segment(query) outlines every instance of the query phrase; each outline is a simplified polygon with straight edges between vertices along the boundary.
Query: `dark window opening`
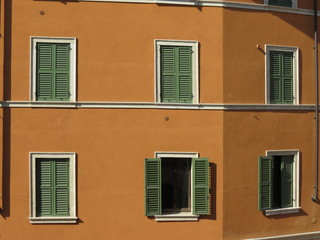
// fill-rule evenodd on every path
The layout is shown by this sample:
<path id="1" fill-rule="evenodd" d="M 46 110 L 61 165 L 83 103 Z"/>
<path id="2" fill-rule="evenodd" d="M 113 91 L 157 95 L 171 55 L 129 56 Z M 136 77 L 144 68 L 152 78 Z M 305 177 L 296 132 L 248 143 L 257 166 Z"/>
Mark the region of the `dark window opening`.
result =
<path id="1" fill-rule="evenodd" d="M 164 211 L 171 212 L 187 212 L 191 210 L 191 158 L 161 158 L 162 166 L 162 207 Z"/>

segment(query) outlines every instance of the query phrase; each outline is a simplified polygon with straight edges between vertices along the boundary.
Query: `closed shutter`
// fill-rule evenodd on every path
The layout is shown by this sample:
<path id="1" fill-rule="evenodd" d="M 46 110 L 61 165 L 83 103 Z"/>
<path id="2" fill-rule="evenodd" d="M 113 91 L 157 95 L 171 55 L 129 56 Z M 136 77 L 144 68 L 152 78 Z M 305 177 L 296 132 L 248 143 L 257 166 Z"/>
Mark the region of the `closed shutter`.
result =
<path id="1" fill-rule="evenodd" d="M 55 162 L 55 215 L 60 216 L 69 216 L 69 167 L 69 163 L 68 159 L 57 159 Z"/>
<path id="2" fill-rule="evenodd" d="M 272 166 L 273 158 L 271 157 L 259 157 L 259 175 L 258 179 L 259 183 L 258 182 L 259 189 L 258 193 L 259 205 L 259 210 L 264 210 L 271 209 L 272 207 Z"/>
<path id="3" fill-rule="evenodd" d="M 285 156 L 282 156 L 281 159 L 281 206 L 282 208 L 291 207 L 293 206 L 293 158 L 295 156 L 289 155 Z"/>
<path id="4" fill-rule="evenodd" d="M 161 52 L 161 91 L 161 102 L 183 102 L 187 103 L 192 102 L 193 97 L 192 90 L 192 47 L 161 46 L 160 50 Z"/>
<path id="5" fill-rule="evenodd" d="M 293 54 L 294 53 L 290 52 L 270 51 L 269 59 L 270 65 L 270 103 L 275 104 L 293 104 Z"/>
<path id="6" fill-rule="evenodd" d="M 36 202 L 37 216 L 69 216 L 69 175 L 69 159 L 37 159 L 36 166 L 36 182 L 37 186 L 36 195 Z"/>
<path id="7" fill-rule="evenodd" d="M 65 44 L 61 43 L 57 44 L 51 43 L 37 43 L 37 61 L 36 66 L 37 74 L 36 72 L 37 80 L 36 99 L 40 101 L 66 101 L 70 99 L 70 44 Z"/>
<path id="8" fill-rule="evenodd" d="M 53 196 L 52 173 L 52 169 L 51 162 L 50 160 L 41 159 L 37 159 L 36 168 L 36 186 L 37 184 L 36 192 L 36 196 L 37 216 L 52 216 L 53 214 L 53 204 L 52 200 Z"/>
<path id="9" fill-rule="evenodd" d="M 148 216 L 158 215 L 162 214 L 161 199 L 161 159 L 159 158 L 147 158 L 149 159 L 145 159 L 145 215 Z"/>
<path id="10" fill-rule="evenodd" d="M 193 214 L 202 215 L 209 215 L 209 182 L 209 162 L 207 158 L 193 158 L 192 161 L 192 165 L 193 173 L 192 171 L 193 180 L 192 178 L 193 194 Z"/>
<path id="11" fill-rule="evenodd" d="M 283 6 L 286 7 L 292 7 L 292 0 L 269 0 L 269 5 Z"/>

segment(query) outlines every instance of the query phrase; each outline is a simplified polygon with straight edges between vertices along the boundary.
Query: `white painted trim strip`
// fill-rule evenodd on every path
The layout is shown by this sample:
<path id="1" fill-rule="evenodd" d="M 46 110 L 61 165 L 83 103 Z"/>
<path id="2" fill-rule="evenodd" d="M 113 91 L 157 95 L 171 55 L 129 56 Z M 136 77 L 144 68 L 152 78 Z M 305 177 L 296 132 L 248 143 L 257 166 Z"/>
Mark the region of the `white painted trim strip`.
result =
<path id="1" fill-rule="evenodd" d="M 106 109 L 165 109 L 208 110 L 234 110 L 238 111 L 245 110 L 275 110 L 310 111 L 314 111 L 315 106 L 310 104 L 292 105 L 272 104 L 224 104 L 220 103 L 214 104 L 185 104 L 171 103 L 131 102 L 75 102 L 60 102 L 26 101 L 0 101 L 0 108 L 67 108 L 84 108 L 95 109 L 93 108 Z"/>
<path id="2" fill-rule="evenodd" d="M 234 2 L 229 2 L 213 0 L 184 0 L 77 0 L 80 2 L 107 2 L 130 3 L 137 3 L 162 4 L 185 5 L 201 6 L 206 7 L 206 6 L 213 7 L 217 7 L 234 8 L 254 10 L 261 11 L 273 11 L 277 12 L 290 13 L 304 15 L 313 15 L 313 10 L 298 8 L 293 7 L 293 8 L 274 6 L 263 4 L 244 3 Z M 318 16 L 320 16 L 320 12 L 318 10 Z"/>
<path id="3" fill-rule="evenodd" d="M 267 237 L 256 238 L 244 239 L 247 240 L 282 240 L 315 240 L 320 238 L 320 233 L 319 231 L 317 232 L 310 232 L 294 234 L 286 235 L 282 235 Z"/>

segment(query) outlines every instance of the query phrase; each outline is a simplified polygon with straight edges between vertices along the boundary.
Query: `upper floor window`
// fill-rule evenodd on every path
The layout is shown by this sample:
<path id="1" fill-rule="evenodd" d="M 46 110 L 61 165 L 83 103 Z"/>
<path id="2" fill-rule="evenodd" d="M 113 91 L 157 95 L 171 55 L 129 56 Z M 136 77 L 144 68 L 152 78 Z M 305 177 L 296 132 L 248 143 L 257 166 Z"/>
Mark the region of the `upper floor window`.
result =
<path id="1" fill-rule="evenodd" d="M 198 42 L 186 41 L 168 41 L 156 40 L 156 102 L 175 103 L 198 103 Z"/>
<path id="2" fill-rule="evenodd" d="M 31 98 L 35 101 L 75 101 L 75 70 L 76 62 L 75 58 L 76 54 L 76 40 L 73 38 L 40 38 L 32 37 L 32 75 Z"/>
<path id="3" fill-rule="evenodd" d="M 267 4 L 276 6 L 289 7 L 297 7 L 297 0 L 264 0 L 268 3 Z"/>
<path id="4" fill-rule="evenodd" d="M 298 49 L 293 47 L 289 47 L 271 46 L 267 45 L 266 48 L 266 91 L 266 102 L 270 104 L 299 104 L 298 97 Z"/>

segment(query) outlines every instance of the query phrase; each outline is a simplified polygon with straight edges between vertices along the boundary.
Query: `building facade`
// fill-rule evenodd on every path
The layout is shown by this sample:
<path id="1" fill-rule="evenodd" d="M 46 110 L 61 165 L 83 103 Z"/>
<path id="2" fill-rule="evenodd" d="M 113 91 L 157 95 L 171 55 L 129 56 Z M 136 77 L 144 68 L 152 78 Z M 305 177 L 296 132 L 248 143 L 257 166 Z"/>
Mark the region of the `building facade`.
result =
<path id="1" fill-rule="evenodd" d="M 1 0 L 0 44 L 1 50 L 1 100 L 2 167 L 0 235 L 2 239 L 120 239 L 200 239 L 207 240 L 274 239 L 320 239 L 320 207 L 318 202 L 310 200 L 315 194 L 316 168 L 315 87 L 315 62 L 313 0 L 248 0 L 220 1 L 130 0 L 124 1 L 94 0 L 41 1 L 29 0 Z"/>

